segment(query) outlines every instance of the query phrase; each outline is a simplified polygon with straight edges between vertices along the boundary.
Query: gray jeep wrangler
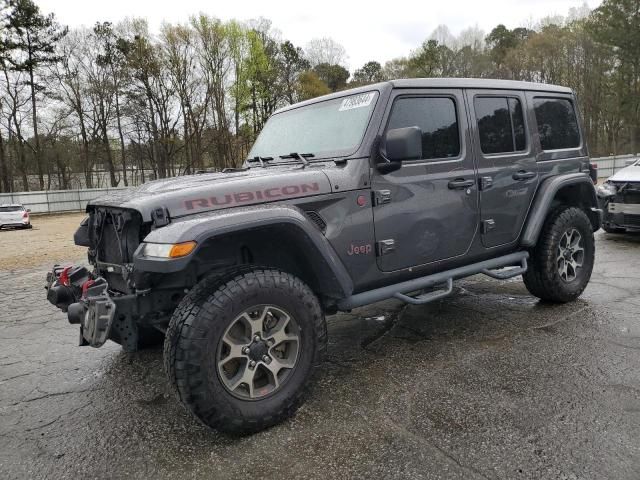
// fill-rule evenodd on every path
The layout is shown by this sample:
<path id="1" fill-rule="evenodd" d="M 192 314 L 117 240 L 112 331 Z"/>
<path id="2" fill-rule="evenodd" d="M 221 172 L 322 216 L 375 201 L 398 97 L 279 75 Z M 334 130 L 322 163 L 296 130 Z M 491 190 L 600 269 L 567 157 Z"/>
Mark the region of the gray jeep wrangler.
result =
<path id="1" fill-rule="evenodd" d="M 333 94 L 283 108 L 270 118 L 241 168 L 154 181 L 92 201 L 75 236 L 75 244 L 87 247 L 90 268 L 56 266 L 48 276 L 48 301 L 67 312 L 70 323 L 80 325 L 80 344 L 100 347 L 110 338 L 129 352 L 164 339 L 164 365 L 169 379 L 182 403 L 206 425 L 228 432 L 247 433 L 266 428 L 291 415 L 302 402 L 313 371 L 321 365 L 327 342 L 325 315 L 392 298 L 418 306 L 450 295 L 455 280 L 480 273 L 502 280 L 521 275 L 530 294 L 550 302 L 569 302 L 581 295 L 591 276 L 594 259 L 594 232 L 600 228 L 601 220 L 587 149 L 572 90 L 562 87 L 509 81 L 450 79 L 412 79 L 387 82 Z"/>

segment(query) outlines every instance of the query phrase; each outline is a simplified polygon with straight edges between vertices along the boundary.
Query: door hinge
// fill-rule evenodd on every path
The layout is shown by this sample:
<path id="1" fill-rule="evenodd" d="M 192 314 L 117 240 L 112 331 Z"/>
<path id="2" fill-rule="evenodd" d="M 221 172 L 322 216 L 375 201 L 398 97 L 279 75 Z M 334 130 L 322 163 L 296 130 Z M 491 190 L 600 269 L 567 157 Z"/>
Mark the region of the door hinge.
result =
<path id="1" fill-rule="evenodd" d="M 373 192 L 373 201 L 375 206 L 379 205 L 386 204 L 390 203 L 392 198 L 391 191 L 389 190 L 378 190 Z"/>
<path id="2" fill-rule="evenodd" d="M 482 220 L 482 233 L 484 234 L 488 233 L 494 229 L 495 229 L 495 221 L 492 219 Z"/>
<path id="3" fill-rule="evenodd" d="M 378 256 L 386 255 L 394 252 L 396 247 L 395 246 L 395 240 L 393 239 L 380 240 L 376 245 L 377 247 L 377 252 Z"/>
<path id="4" fill-rule="evenodd" d="M 486 190 L 492 187 L 493 185 L 493 181 L 492 177 L 488 176 L 484 176 L 480 178 L 479 185 L 480 190 Z"/>

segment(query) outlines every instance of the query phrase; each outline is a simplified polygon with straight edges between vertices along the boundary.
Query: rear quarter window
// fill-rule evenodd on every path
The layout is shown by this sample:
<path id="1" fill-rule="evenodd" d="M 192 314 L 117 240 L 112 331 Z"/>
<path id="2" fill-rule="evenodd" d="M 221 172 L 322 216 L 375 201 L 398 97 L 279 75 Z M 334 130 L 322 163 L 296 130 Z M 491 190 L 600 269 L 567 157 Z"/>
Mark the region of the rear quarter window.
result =
<path id="1" fill-rule="evenodd" d="M 569 99 L 536 97 L 534 100 L 534 107 L 535 113 L 541 145 L 544 151 L 575 148 L 579 147 L 581 142 L 579 129 L 576 115 L 573 103 Z"/>

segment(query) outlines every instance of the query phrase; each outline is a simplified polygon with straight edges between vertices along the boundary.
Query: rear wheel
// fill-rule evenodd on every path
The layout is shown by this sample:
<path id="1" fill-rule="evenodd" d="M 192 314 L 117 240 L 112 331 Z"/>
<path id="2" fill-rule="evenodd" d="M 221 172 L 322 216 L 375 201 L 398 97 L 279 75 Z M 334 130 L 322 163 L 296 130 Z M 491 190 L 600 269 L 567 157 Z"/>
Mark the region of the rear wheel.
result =
<path id="1" fill-rule="evenodd" d="M 255 270 L 227 277 L 214 277 L 203 280 L 184 298 L 171 319 L 165 341 L 164 353 L 165 369 L 180 400 L 197 418 L 210 427 L 231 433 L 251 433 L 269 427 L 292 415 L 303 401 L 310 378 L 320 363 L 326 347 L 326 325 L 318 300 L 311 290 L 298 278 L 278 270 Z"/>
<path id="2" fill-rule="evenodd" d="M 594 264 L 595 248 L 592 225 L 586 214 L 579 208 L 563 206 L 551 213 L 545 222 L 537 244 L 532 250 L 529 268 L 523 276 L 525 285 L 531 294 L 543 300 L 563 303 L 571 301 L 580 296 L 589 282 Z"/>

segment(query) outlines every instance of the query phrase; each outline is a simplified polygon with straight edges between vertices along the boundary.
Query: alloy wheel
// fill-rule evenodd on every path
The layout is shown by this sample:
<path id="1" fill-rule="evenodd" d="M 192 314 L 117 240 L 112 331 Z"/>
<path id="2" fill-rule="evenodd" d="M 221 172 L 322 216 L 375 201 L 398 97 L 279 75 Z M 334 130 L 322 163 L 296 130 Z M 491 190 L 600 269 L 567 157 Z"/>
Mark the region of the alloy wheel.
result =
<path id="1" fill-rule="evenodd" d="M 561 237 L 558 245 L 557 264 L 558 273 L 561 279 L 569 284 L 577 278 L 579 272 L 583 265 L 585 255 L 582 236 L 577 229 L 573 228 L 566 231 Z"/>
<path id="2" fill-rule="evenodd" d="M 284 384 L 294 371 L 298 358 L 301 341 L 299 328 L 294 318 L 283 310 L 273 305 L 260 305 L 245 310 L 233 320 L 225 332 L 218 347 L 217 358 L 217 368 L 220 379 L 228 392 L 239 398 L 247 400 L 259 400 L 275 392 Z"/>

